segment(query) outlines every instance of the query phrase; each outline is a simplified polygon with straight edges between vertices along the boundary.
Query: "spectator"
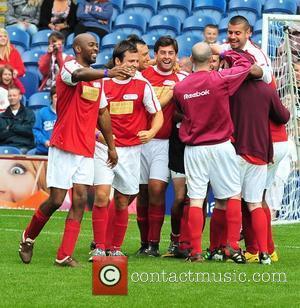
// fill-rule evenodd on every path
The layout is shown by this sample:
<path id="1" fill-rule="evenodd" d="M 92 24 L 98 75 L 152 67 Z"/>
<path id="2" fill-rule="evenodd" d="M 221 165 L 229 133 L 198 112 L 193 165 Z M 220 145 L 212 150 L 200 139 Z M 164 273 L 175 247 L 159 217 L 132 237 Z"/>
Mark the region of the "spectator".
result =
<path id="1" fill-rule="evenodd" d="M 3 28 L 5 26 L 5 22 L 7 9 L 7 1 L 3 0 L 0 0 L 0 28 Z"/>
<path id="2" fill-rule="evenodd" d="M 204 38 L 204 42 L 205 42 L 209 44 L 213 44 L 217 43 L 219 33 L 218 26 L 213 24 L 207 24 L 204 28 L 203 34 Z"/>
<path id="3" fill-rule="evenodd" d="M 41 11 L 39 25 L 39 29 L 49 29 L 61 32 L 66 38 L 72 31 L 73 33 L 76 21 L 76 11 L 77 7 L 73 0 L 49 0 L 48 1 L 44 1 L 41 7 Z"/>
<path id="4" fill-rule="evenodd" d="M 11 44 L 6 30 L 2 28 L 0 28 L 0 66 L 4 66 L 4 65 L 8 64 L 14 69 L 13 74 L 14 78 L 22 76 L 25 74 L 25 68 L 20 54 L 16 48 Z"/>
<path id="5" fill-rule="evenodd" d="M 31 35 L 35 34 L 38 30 L 38 26 L 41 7 L 42 0 L 8 0 L 8 10 L 6 20 L 7 25 L 13 25 L 27 32 Z"/>
<path id="6" fill-rule="evenodd" d="M 15 86 L 20 89 L 21 94 L 25 94 L 25 90 L 23 85 L 18 78 L 13 78 L 13 70 L 11 66 L 9 65 L 4 65 L 0 70 L 0 112 L 3 112 L 9 106 L 8 97 L 8 89 Z"/>
<path id="7" fill-rule="evenodd" d="M 40 110 L 36 115 L 36 120 L 35 124 L 33 128 L 33 132 L 35 140 L 36 148 L 36 154 L 44 155 L 48 155 L 48 150 L 50 143 L 50 138 L 52 134 L 53 128 L 57 118 L 56 111 L 57 94 L 56 93 L 56 86 L 52 87 L 50 92 L 51 100 L 51 106 L 45 107 Z"/>
<path id="8" fill-rule="evenodd" d="M 65 40 L 64 36 L 61 32 L 55 31 L 51 33 L 48 39 L 49 43 L 47 53 L 41 56 L 38 63 L 40 72 L 42 73 L 43 77 L 42 84 L 41 82 L 40 90 L 49 90 L 55 85 L 56 77 L 67 55 L 63 51 L 64 40 Z"/>
<path id="9" fill-rule="evenodd" d="M 189 74 L 190 73 L 192 73 L 193 69 L 193 63 L 191 61 L 190 57 L 183 57 L 179 59 L 178 63 L 180 71 L 181 71 L 185 72 Z"/>
<path id="10" fill-rule="evenodd" d="M 35 117 L 33 111 L 23 106 L 21 102 L 21 93 L 19 88 L 13 87 L 8 90 L 8 94 L 9 106 L 6 111 L 0 114 L 0 145 L 11 146 L 16 147 L 20 149 L 22 153 L 28 153 L 26 152 L 34 147 L 34 138 L 32 130 L 35 121 Z"/>
<path id="11" fill-rule="evenodd" d="M 110 19 L 112 15 L 113 11 L 113 7 L 109 0 L 82 0 L 78 2 L 77 17 L 79 22 L 77 24 L 74 31 L 75 32 L 75 36 L 82 33 L 89 31 L 95 33 L 101 38 L 106 35 L 109 31 L 110 27 L 109 26 Z"/>

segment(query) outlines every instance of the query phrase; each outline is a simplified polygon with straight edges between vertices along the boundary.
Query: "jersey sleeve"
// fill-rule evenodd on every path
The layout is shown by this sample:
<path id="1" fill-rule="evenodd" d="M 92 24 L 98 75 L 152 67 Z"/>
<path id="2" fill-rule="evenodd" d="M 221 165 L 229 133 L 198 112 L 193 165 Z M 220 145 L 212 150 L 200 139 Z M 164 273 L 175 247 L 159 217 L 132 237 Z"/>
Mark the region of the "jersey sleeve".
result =
<path id="1" fill-rule="evenodd" d="M 65 62 L 63 66 L 60 74 L 61 74 L 62 81 L 66 84 L 70 86 L 73 86 L 77 85 L 77 82 L 73 82 L 72 80 L 72 76 L 73 72 L 82 67 L 81 66 L 81 65 L 74 60 L 70 60 L 72 61 Z"/>
<path id="2" fill-rule="evenodd" d="M 101 109 L 107 107 L 108 104 L 104 89 L 104 83 L 102 82 L 101 98 L 100 99 L 99 109 Z"/>
<path id="3" fill-rule="evenodd" d="M 156 95 L 152 86 L 147 82 L 146 81 L 145 85 L 143 101 L 144 105 L 146 109 L 149 113 L 153 114 L 161 110 L 160 102 L 159 101 Z"/>

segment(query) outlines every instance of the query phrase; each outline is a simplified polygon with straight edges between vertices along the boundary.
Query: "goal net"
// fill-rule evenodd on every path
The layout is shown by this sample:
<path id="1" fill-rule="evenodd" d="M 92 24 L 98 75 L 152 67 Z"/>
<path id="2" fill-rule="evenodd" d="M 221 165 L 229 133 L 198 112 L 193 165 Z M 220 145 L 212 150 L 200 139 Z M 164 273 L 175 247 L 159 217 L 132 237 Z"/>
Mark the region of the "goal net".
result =
<path id="1" fill-rule="evenodd" d="M 290 148 L 289 155 L 286 160 L 282 162 L 274 184 L 270 191 L 267 194 L 267 201 L 270 201 L 272 209 L 279 210 L 279 220 L 290 220 L 295 221 L 300 220 L 300 121 L 300 103 L 299 99 L 300 95 L 300 16 L 294 15 L 264 14 L 263 19 L 262 48 L 269 56 L 272 62 L 273 72 L 276 79 L 278 92 L 283 103 L 289 110 L 291 116 L 287 128 L 289 138 Z"/>

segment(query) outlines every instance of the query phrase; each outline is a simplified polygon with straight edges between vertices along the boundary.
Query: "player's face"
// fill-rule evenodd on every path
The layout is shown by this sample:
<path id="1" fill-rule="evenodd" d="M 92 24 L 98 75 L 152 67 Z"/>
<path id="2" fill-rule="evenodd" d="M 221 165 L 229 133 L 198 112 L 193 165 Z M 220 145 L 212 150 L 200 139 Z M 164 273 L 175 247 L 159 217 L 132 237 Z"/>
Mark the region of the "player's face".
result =
<path id="1" fill-rule="evenodd" d="M 86 63 L 91 64 L 95 63 L 99 49 L 98 44 L 93 36 L 89 36 L 89 37 L 81 47 L 82 53 L 82 57 Z"/>
<path id="2" fill-rule="evenodd" d="M 149 66 L 150 57 L 149 54 L 149 49 L 147 45 L 137 44 L 137 46 L 139 57 L 139 71 L 141 71 L 145 69 Z"/>
<path id="3" fill-rule="evenodd" d="M 208 28 L 205 29 L 204 33 L 205 41 L 209 43 L 215 43 L 217 39 L 218 35 L 218 30 L 213 28 L 208 27 Z"/>
<path id="4" fill-rule="evenodd" d="M 20 104 L 21 99 L 21 95 L 19 90 L 15 89 L 10 89 L 8 92 L 8 100 L 11 107 L 15 106 L 19 104 Z"/>
<path id="5" fill-rule="evenodd" d="M 0 160 L 0 200 L 12 202 L 16 202 L 27 198 L 32 195 L 35 191 L 33 191 L 35 182 L 35 179 L 33 173 L 29 171 L 29 166 L 26 165 L 26 162 L 22 162 L 6 160 Z"/>
<path id="6" fill-rule="evenodd" d="M 2 75 L 2 81 L 4 85 L 9 85 L 11 83 L 13 76 L 11 71 L 7 69 L 4 69 Z"/>
<path id="7" fill-rule="evenodd" d="M 220 59 L 219 55 L 213 55 L 211 58 L 210 64 L 211 70 L 217 70 L 215 71 L 219 70 L 220 64 Z"/>
<path id="8" fill-rule="evenodd" d="M 243 23 L 235 25 L 231 25 L 229 22 L 227 36 L 228 36 L 228 40 L 232 49 L 243 49 L 247 41 L 250 36 L 250 29 L 246 29 L 245 25 Z"/>
<path id="9" fill-rule="evenodd" d="M 160 46 L 157 53 L 155 54 L 156 58 L 156 61 L 158 69 L 164 72 L 167 72 L 172 71 L 173 68 L 176 63 L 177 57 L 177 55 L 173 46 L 172 45 L 164 47 Z"/>
<path id="10" fill-rule="evenodd" d="M 128 51 L 126 51 L 124 55 L 123 62 L 122 60 L 121 65 L 124 65 L 125 63 L 126 67 L 127 67 L 131 69 L 133 75 L 134 75 L 139 66 L 139 57 L 138 53 L 132 53 Z"/>

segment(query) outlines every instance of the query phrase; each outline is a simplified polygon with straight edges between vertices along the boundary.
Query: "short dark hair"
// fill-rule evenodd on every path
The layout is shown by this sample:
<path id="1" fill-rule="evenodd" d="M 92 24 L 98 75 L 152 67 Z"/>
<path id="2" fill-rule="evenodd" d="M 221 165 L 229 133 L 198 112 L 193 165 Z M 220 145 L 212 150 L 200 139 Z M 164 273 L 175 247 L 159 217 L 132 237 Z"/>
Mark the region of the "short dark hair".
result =
<path id="1" fill-rule="evenodd" d="M 174 49 L 177 55 L 178 51 L 178 44 L 176 40 L 170 36 L 161 36 L 155 43 L 154 48 L 154 52 L 157 53 L 159 49 L 159 47 L 162 47 L 173 46 Z"/>
<path id="2" fill-rule="evenodd" d="M 65 41 L 65 37 L 61 32 L 57 31 L 53 31 L 49 36 L 48 39 L 48 43 L 50 43 L 50 42 L 53 38 L 58 40 L 62 40 L 63 42 Z"/>
<path id="3" fill-rule="evenodd" d="M 56 93 L 56 86 L 55 85 L 51 87 L 50 92 L 50 97 L 52 100 L 52 98 Z"/>
<path id="4" fill-rule="evenodd" d="M 116 45 L 113 51 L 113 62 L 114 66 L 116 64 L 115 61 L 117 57 L 121 62 L 122 62 L 125 56 L 125 52 L 135 53 L 139 53 L 135 44 L 127 40 L 123 40 Z"/>
<path id="5" fill-rule="evenodd" d="M 18 87 L 14 85 L 10 86 L 9 85 L 8 91 L 13 90 L 17 90 L 21 95 L 21 89 Z"/>
<path id="6" fill-rule="evenodd" d="M 217 25 L 213 24 L 207 24 L 206 26 L 205 24 L 204 30 L 202 31 L 204 31 L 208 28 L 212 28 L 218 30 L 219 32 L 219 29 Z"/>
<path id="7" fill-rule="evenodd" d="M 229 24 L 233 25 L 244 24 L 246 30 L 250 29 L 250 25 L 248 19 L 244 17 L 245 16 L 237 15 L 233 17 L 229 20 Z"/>
<path id="8" fill-rule="evenodd" d="M 133 44 L 147 45 L 145 41 L 137 35 L 136 34 L 132 34 L 128 36 L 127 35 L 127 40 L 130 42 L 135 43 Z"/>

